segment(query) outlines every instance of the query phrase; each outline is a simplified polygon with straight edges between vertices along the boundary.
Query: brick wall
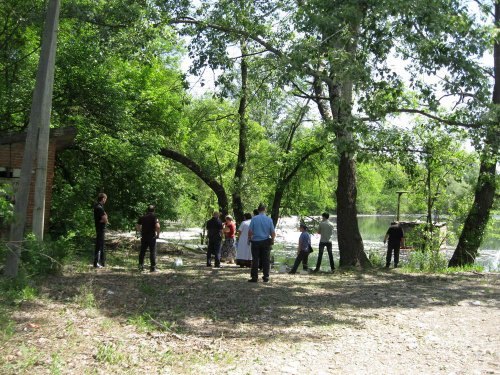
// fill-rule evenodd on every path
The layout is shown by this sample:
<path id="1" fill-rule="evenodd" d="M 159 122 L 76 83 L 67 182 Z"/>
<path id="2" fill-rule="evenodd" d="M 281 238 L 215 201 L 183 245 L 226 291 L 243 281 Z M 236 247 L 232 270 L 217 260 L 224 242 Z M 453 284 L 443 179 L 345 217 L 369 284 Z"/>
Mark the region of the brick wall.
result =
<path id="1" fill-rule="evenodd" d="M 4 171 L 7 169 L 13 172 L 13 175 L 9 175 L 2 178 L 2 182 L 7 181 L 12 181 L 13 185 L 17 186 L 24 150 L 24 142 L 20 143 L 4 144 L 0 144 L 0 171 Z M 45 208 L 45 230 L 47 230 L 49 222 L 52 193 L 52 189 L 54 174 L 54 170 L 56 146 L 56 141 L 51 138 L 49 145 L 47 172 L 47 184 Z M 33 171 L 29 199 L 27 217 L 27 228 L 31 227 L 33 215 L 34 197 L 35 174 Z M 34 165 L 36 166 L 36 160 Z"/>

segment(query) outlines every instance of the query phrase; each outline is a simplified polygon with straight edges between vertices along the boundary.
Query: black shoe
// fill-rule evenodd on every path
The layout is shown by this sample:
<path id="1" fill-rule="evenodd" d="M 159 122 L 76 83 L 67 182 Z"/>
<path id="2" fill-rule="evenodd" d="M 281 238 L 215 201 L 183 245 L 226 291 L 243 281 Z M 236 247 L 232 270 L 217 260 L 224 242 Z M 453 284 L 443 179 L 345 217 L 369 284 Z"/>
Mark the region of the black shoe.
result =
<path id="1" fill-rule="evenodd" d="M 213 266 L 210 264 L 205 265 L 208 267 L 209 267 Z"/>
<path id="2" fill-rule="evenodd" d="M 151 267 L 150 270 L 150 272 L 157 272 L 157 271 L 156 267 Z"/>
<path id="3" fill-rule="evenodd" d="M 269 283 L 269 278 L 263 278 L 263 282 L 267 283 L 268 281 Z"/>
<path id="4" fill-rule="evenodd" d="M 255 283 L 259 281 L 256 279 L 252 279 L 254 278 L 250 279 L 249 278 L 248 282 L 255 282 Z"/>
<path id="5" fill-rule="evenodd" d="M 398 264 L 396 264 L 395 263 L 394 268 L 398 268 Z"/>
<path id="6" fill-rule="evenodd" d="M 312 272 L 316 273 L 319 272 L 319 269 L 314 269 Z"/>
<path id="7" fill-rule="evenodd" d="M 297 272 L 295 271 L 289 271 L 288 274 L 294 274 Z"/>

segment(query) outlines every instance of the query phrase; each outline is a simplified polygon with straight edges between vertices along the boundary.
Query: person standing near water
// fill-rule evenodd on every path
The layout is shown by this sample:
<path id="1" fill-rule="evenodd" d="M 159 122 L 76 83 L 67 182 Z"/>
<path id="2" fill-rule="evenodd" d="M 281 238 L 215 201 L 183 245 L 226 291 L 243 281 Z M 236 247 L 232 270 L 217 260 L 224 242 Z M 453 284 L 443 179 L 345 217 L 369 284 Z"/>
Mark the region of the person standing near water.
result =
<path id="1" fill-rule="evenodd" d="M 334 225 L 329 220 L 329 214 L 325 212 L 322 215 L 322 220 L 319 226 L 317 234 L 320 234 L 319 250 L 316 267 L 313 272 L 318 272 L 320 269 L 324 248 L 326 247 L 328 254 L 330 263 L 331 271 L 333 272 L 335 268 L 334 263 L 332 249 L 332 237 L 334 229 Z"/>
<path id="2" fill-rule="evenodd" d="M 393 221 L 388 229 L 384 238 L 384 245 L 388 241 L 387 253 L 386 258 L 386 268 L 389 268 L 391 263 L 392 253 L 394 250 L 394 268 L 398 268 L 399 258 L 399 254 L 401 241 L 404 237 L 404 233 L 401 227 L 397 221 Z"/>
<path id="3" fill-rule="evenodd" d="M 297 256 L 294 263 L 293 267 L 289 273 L 291 274 L 295 274 L 301 262 L 302 262 L 304 271 L 308 271 L 308 257 L 311 251 L 311 237 L 307 230 L 307 226 L 302 223 L 299 228 L 301 234 L 299 240 L 297 252 Z"/>

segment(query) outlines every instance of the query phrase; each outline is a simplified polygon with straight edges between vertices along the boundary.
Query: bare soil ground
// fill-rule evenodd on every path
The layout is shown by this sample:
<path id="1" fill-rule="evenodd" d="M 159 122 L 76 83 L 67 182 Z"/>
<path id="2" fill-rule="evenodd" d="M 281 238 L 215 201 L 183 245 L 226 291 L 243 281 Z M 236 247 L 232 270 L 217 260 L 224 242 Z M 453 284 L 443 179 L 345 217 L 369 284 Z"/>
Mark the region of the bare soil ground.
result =
<path id="1" fill-rule="evenodd" d="M 173 256 L 160 256 L 160 271 L 154 274 L 136 272 L 134 253 L 130 261 L 123 261 L 124 254 L 115 253 L 108 260 L 110 267 L 96 271 L 88 265 L 66 269 L 64 276 L 48 278 L 39 286 L 39 296 L 8 309 L 15 326 L 15 333 L 0 340 L 0 373 L 7 374 L 298 374 L 500 374 L 499 352 L 500 348 L 499 274 L 476 274 L 433 275 L 405 274 L 398 270 L 377 270 L 366 273 L 350 272 L 293 275 L 272 273 L 270 283 L 248 283 L 249 270 L 227 265 L 220 269 L 206 268 L 203 254 L 190 253 L 182 255 L 184 266 L 177 268 L 172 267 Z"/>

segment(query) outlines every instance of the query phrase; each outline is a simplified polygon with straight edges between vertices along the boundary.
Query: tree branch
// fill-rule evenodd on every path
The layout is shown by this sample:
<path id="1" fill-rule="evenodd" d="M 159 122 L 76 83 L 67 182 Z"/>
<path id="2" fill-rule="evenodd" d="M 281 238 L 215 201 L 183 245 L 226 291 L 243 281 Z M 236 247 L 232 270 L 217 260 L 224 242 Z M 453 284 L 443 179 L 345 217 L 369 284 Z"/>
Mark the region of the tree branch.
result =
<path id="1" fill-rule="evenodd" d="M 464 127 L 464 128 L 479 129 L 482 127 L 482 124 L 475 123 L 469 123 L 469 124 L 451 120 L 440 117 L 426 112 L 421 110 L 415 109 L 409 109 L 402 108 L 398 109 L 394 109 L 390 110 L 387 114 L 394 113 L 408 113 L 419 114 L 429 118 L 443 123 L 449 125 Z M 374 121 L 379 119 L 369 118 L 360 118 L 361 121 Z"/>

